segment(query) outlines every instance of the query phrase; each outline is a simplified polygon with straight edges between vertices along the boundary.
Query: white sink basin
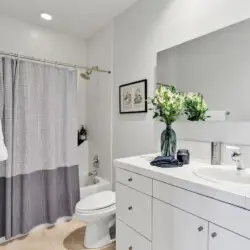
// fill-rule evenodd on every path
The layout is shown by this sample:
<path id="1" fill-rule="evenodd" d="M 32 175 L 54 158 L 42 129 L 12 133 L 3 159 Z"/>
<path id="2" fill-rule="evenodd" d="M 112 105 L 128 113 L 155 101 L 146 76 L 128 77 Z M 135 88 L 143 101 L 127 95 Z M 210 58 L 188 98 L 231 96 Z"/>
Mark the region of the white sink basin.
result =
<path id="1" fill-rule="evenodd" d="M 210 167 L 205 167 L 194 169 L 193 172 L 196 176 L 201 178 L 212 182 L 223 183 L 250 185 L 250 170 L 248 169 L 243 170 L 239 171 L 235 167 L 223 166 L 212 166 Z"/>

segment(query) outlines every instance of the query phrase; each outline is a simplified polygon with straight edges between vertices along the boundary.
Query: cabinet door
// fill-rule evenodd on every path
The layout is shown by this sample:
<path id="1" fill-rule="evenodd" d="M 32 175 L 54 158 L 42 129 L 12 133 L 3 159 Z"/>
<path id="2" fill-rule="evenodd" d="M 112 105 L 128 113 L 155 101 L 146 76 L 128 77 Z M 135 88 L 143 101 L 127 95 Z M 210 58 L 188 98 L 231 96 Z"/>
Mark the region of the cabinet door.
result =
<path id="1" fill-rule="evenodd" d="M 153 205 L 153 250 L 207 250 L 208 232 L 208 222 L 201 219 L 172 206 L 155 199 L 154 198 Z"/>
<path id="2" fill-rule="evenodd" d="M 220 227 L 210 223 L 209 226 L 209 250 L 239 250 L 237 249 L 244 250 L 249 250 L 250 248 L 250 240 L 247 239 L 239 235 L 238 235 Z"/>

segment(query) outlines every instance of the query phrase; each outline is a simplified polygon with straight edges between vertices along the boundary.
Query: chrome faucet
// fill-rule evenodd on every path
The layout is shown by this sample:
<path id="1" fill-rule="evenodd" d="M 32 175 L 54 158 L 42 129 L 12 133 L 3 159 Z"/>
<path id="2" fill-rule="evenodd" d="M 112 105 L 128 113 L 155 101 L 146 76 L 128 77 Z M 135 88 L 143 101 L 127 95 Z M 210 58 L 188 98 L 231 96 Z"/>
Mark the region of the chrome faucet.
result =
<path id="1" fill-rule="evenodd" d="M 221 165 L 221 155 L 222 157 L 221 151 L 222 143 L 220 142 L 212 142 L 211 145 L 211 165 Z"/>
<path id="2" fill-rule="evenodd" d="M 88 175 L 91 176 L 92 176 L 96 177 L 98 174 L 97 170 L 95 169 L 96 170 L 92 170 L 91 173 L 90 171 Z"/>
<path id="3" fill-rule="evenodd" d="M 100 168 L 99 167 L 99 163 L 100 163 L 98 155 L 95 155 L 93 158 L 93 167 L 96 169 Z"/>
<path id="4" fill-rule="evenodd" d="M 91 176 L 93 176 L 95 180 L 96 176 L 97 178 L 98 173 L 99 163 L 99 159 L 98 155 L 95 155 L 93 158 L 93 170 L 91 172 L 90 171 L 88 175 Z"/>
<path id="5" fill-rule="evenodd" d="M 241 154 L 240 149 L 239 147 L 231 146 L 226 146 L 227 149 L 231 151 L 232 151 L 231 157 L 233 162 L 234 161 L 236 164 L 238 172 L 239 171 L 241 171 L 245 169 L 244 164 L 242 158 L 241 159 L 242 153 Z"/>

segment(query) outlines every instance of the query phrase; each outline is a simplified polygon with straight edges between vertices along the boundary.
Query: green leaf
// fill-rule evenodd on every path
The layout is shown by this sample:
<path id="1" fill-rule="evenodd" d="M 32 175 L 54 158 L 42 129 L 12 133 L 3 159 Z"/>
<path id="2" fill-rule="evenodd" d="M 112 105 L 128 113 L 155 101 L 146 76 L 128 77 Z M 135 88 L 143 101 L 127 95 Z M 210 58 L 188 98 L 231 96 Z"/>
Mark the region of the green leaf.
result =
<path id="1" fill-rule="evenodd" d="M 157 118 L 159 116 L 156 112 L 153 117 L 153 119 Z"/>

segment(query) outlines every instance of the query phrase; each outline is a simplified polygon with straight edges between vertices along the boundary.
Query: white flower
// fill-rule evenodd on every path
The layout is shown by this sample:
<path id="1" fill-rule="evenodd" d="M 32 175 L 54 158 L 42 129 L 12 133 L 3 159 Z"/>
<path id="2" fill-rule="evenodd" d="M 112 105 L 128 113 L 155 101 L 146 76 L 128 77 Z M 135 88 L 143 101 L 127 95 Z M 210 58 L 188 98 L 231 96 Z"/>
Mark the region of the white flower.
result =
<path id="1" fill-rule="evenodd" d="M 187 94 L 187 98 L 192 99 L 194 98 L 194 94 L 195 93 L 191 92 Z"/>
<path id="2" fill-rule="evenodd" d="M 177 120 L 181 114 L 183 107 L 185 99 L 185 97 L 183 93 L 177 92 L 174 86 L 169 86 L 167 89 L 165 86 L 161 86 L 157 89 L 156 94 L 157 95 L 153 98 L 154 112 L 158 114 L 157 119 L 166 123 L 170 124 Z"/>
<path id="3" fill-rule="evenodd" d="M 165 100 L 164 97 L 160 96 L 157 98 L 158 102 L 158 103 L 163 104 L 164 104 Z"/>
<path id="4" fill-rule="evenodd" d="M 174 96 L 174 95 L 168 88 L 167 92 L 167 96 L 170 98 L 173 98 Z"/>

